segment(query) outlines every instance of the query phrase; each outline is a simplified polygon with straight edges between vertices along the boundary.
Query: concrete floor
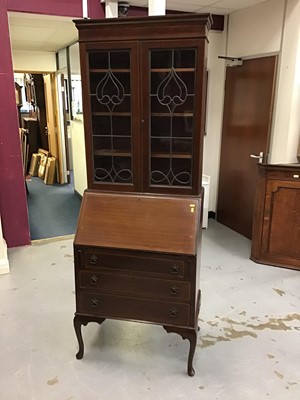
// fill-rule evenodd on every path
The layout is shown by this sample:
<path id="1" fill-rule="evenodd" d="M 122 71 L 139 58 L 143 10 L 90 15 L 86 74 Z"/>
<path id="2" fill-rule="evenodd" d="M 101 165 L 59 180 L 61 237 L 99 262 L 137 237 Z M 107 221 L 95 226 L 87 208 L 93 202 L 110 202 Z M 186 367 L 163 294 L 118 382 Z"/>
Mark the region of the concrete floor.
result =
<path id="1" fill-rule="evenodd" d="M 159 326 L 117 321 L 106 321 L 101 327 L 93 322 L 82 328 L 85 345 L 85 357 L 81 360 L 76 360 L 77 344 L 72 323 L 75 308 L 72 237 L 64 240 L 37 243 L 33 245 L 9 250 L 11 274 L 0 276 L 0 400 L 104 400 L 108 399 L 135 400 L 145 399 L 258 400 L 265 399 L 300 400 L 300 272 L 255 264 L 249 260 L 251 242 L 214 221 L 210 220 L 208 229 L 203 232 L 202 267 L 201 275 L 202 305 L 200 313 L 200 331 L 194 362 L 196 373 L 193 378 L 186 375 L 188 343 L 175 334 L 168 334 Z"/>

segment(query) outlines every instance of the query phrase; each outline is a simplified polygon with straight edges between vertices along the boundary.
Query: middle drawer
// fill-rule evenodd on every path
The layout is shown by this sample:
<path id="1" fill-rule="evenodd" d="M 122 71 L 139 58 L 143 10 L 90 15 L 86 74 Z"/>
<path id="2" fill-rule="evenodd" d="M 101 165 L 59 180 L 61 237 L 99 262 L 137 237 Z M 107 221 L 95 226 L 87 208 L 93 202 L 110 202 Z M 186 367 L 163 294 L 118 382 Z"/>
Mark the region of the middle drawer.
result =
<path id="1" fill-rule="evenodd" d="M 103 271 L 82 271 L 81 269 L 79 276 L 79 285 L 80 289 L 95 289 L 99 292 L 105 292 L 123 294 L 129 294 L 133 296 L 155 299 L 166 299 L 175 298 L 188 301 L 190 300 L 190 296 L 191 286 L 190 282 L 159 279 L 128 275 L 113 274 Z"/>

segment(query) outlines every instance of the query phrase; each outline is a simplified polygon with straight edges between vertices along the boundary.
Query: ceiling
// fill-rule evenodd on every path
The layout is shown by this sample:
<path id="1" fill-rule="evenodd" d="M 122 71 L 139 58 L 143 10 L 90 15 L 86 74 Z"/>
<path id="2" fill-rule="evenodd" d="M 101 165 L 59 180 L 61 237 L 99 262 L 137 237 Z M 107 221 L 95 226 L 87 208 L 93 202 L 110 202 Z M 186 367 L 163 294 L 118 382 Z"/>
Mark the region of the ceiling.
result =
<path id="1" fill-rule="evenodd" d="M 9 25 L 12 50 L 23 50 L 42 51 L 55 52 L 59 50 L 77 39 L 77 30 L 71 18 L 45 15 L 10 12 L 9 15 Z"/>
<path id="2" fill-rule="evenodd" d="M 45 51 L 56 52 L 77 39 L 77 30 L 71 18 L 45 15 L 9 12 L 9 21 L 12 50 L 22 50 Z M 227 14 L 265 2 L 267 0 L 166 0 L 167 9 L 181 11 L 220 14 Z M 133 6 L 148 7 L 148 0 L 128 0 L 127 2 Z"/>
<path id="3" fill-rule="evenodd" d="M 253 6 L 257 4 L 265 2 L 267 0 L 166 0 L 166 8 L 170 10 L 174 10 L 192 12 L 208 13 L 217 14 L 221 15 L 228 14 L 235 11 Z M 128 2 L 130 5 L 148 7 L 148 0 L 129 0 Z"/>

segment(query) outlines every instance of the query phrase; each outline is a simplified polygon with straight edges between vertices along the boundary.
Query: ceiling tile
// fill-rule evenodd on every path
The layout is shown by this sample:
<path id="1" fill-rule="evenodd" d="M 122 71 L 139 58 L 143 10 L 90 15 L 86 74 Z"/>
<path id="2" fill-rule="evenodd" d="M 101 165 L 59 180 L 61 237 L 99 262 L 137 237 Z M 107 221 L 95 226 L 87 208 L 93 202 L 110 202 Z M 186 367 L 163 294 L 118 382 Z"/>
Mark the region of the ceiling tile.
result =
<path id="1" fill-rule="evenodd" d="M 214 5 L 213 3 L 213 6 L 222 8 L 229 9 L 237 10 L 246 8 L 265 2 L 266 0 L 219 0 L 220 1 L 216 1 Z"/>
<path id="2" fill-rule="evenodd" d="M 236 10 L 233 9 L 217 7 L 203 7 L 196 10 L 195 11 L 195 12 L 200 13 L 207 13 L 221 15 L 225 15 L 230 13 Z"/>

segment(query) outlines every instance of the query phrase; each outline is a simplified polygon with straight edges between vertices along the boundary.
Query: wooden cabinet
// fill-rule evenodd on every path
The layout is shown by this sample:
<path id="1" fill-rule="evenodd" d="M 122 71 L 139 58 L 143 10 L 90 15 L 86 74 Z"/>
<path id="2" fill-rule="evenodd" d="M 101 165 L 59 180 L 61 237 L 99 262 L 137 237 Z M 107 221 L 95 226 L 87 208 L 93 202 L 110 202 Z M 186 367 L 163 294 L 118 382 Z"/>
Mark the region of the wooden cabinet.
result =
<path id="1" fill-rule="evenodd" d="M 192 14 L 194 15 L 172 15 L 161 17 L 144 17 L 101 20 L 75 20 L 79 33 L 86 146 L 88 182 L 89 189 L 155 193 L 198 195 L 201 190 L 202 166 L 202 155 L 206 82 L 206 55 L 207 33 L 211 23 L 210 15 Z"/>
<path id="2" fill-rule="evenodd" d="M 293 269 L 300 269 L 300 164 L 292 164 L 288 165 L 259 165 L 259 177 L 255 205 L 253 228 L 251 258 L 255 262 Z"/>
<path id="3" fill-rule="evenodd" d="M 75 260 L 76 310 L 74 324 L 79 344 L 78 358 L 82 358 L 84 350 L 80 325 L 93 321 L 101 323 L 107 318 L 140 321 L 162 325 L 167 332 L 174 332 L 189 340 L 190 346 L 188 361 L 188 375 L 194 375 L 193 358 L 196 346 L 198 327 L 198 316 L 200 305 L 199 274 L 199 253 L 201 222 L 201 197 L 172 197 L 131 194 L 101 193 L 94 191 L 87 191 L 84 196 L 74 243 Z"/>

